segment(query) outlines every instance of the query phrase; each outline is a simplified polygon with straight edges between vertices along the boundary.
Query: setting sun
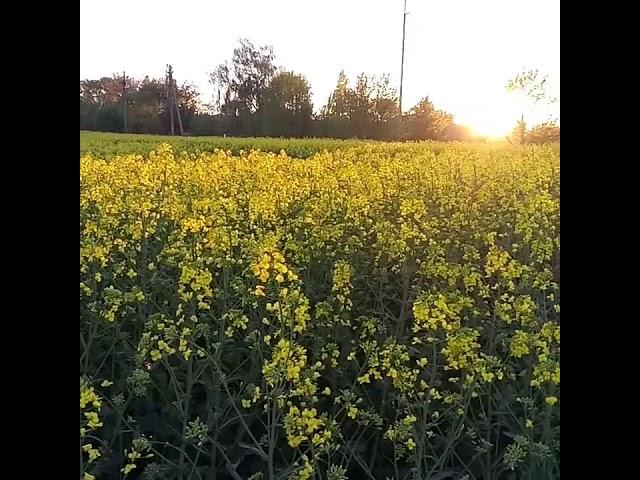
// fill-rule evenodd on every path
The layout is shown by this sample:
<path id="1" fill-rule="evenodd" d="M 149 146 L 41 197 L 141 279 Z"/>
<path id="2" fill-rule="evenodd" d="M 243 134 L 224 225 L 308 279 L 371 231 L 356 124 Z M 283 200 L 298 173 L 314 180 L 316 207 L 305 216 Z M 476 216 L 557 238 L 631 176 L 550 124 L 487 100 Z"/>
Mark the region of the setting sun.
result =
<path id="1" fill-rule="evenodd" d="M 482 137 L 486 137 L 492 139 L 502 139 L 508 136 L 515 126 L 513 121 L 499 118 L 486 118 L 488 119 L 474 122 L 475 123 L 466 124 L 471 130 L 473 134 Z"/>
<path id="2" fill-rule="evenodd" d="M 557 110 L 542 104 L 537 107 L 533 106 L 530 101 L 515 93 L 509 93 L 503 88 L 495 87 L 487 90 L 487 94 L 483 101 L 482 108 L 465 108 L 464 104 L 459 107 L 459 112 L 455 117 L 457 122 L 466 126 L 476 135 L 493 139 L 503 139 L 510 134 L 516 126 L 518 121 L 523 117 L 528 124 L 535 124 L 548 120 L 550 114 L 554 119 L 559 117 Z"/>
<path id="3" fill-rule="evenodd" d="M 522 114 L 527 118 L 533 118 L 538 116 L 529 107 L 524 100 L 516 95 L 510 94 L 497 86 L 486 92 L 488 93 L 483 102 L 482 108 L 470 109 L 466 109 L 462 105 L 458 114 L 455 120 L 470 128 L 473 133 L 482 137 L 501 140 L 508 136 L 515 127 Z"/>

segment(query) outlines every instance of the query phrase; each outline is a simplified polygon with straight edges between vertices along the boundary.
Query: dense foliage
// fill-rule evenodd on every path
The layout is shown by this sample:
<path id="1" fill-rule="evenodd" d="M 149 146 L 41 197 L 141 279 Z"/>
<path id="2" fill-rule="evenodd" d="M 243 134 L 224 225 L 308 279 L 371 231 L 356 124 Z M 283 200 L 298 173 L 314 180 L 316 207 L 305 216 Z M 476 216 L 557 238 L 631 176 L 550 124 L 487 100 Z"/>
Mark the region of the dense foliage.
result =
<path id="1" fill-rule="evenodd" d="M 339 74 L 337 83 L 326 104 L 314 114 L 310 84 L 303 75 L 276 66 L 272 46 L 254 46 L 249 40 L 241 39 L 230 60 L 218 65 L 210 75 L 210 80 L 215 89 L 213 104 L 203 99 L 193 85 L 185 83 L 178 88 L 176 94 L 186 133 L 194 135 L 222 135 L 241 136 L 361 138 L 381 140 L 469 140 L 471 135 L 467 128 L 455 124 L 452 115 L 439 110 L 425 97 L 413 108 L 401 116 L 398 107 L 398 97 L 388 74 L 377 77 L 360 74 L 352 86 L 343 71 Z M 158 134 L 169 133 L 170 117 L 164 80 L 147 78 L 140 81 L 115 75 L 98 79 L 80 81 L 80 130 Z M 125 116 L 128 122 L 125 129 Z"/>

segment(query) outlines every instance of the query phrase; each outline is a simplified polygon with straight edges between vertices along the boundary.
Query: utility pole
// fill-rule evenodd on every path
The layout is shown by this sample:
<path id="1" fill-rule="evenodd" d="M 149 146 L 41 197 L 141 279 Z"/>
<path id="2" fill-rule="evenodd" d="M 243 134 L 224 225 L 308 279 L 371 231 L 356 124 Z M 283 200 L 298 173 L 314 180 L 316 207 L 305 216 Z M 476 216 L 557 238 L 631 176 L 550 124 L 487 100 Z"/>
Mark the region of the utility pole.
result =
<path id="1" fill-rule="evenodd" d="M 176 83 L 173 77 L 173 70 L 171 65 L 167 65 L 166 84 L 166 90 L 167 104 L 170 117 L 170 129 L 171 135 L 175 135 L 174 116 L 174 110 L 177 117 L 180 135 L 183 135 L 183 127 L 177 99 L 177 94 Z"/>
<path id="2" fill-rule="evenodd" d="M 122 112 L 123 118 L 124 132 L 126 133 L 128 132 L 127 117 L 127 110 L 126 87 L 126 72 L 123 72 L 122 85 Z"/>
<path id="3" fill-rule="evenodd" d="M 403 85 L 404 63 L 405 42 L 406 22 L 407 11 L 406 10 L 406 4 L 407 0 L 404 0 L 403 23 L 402 43 L 401 66 L 400 80 L 399 101 L 399 113 L 402 118 L 402 107 Z"/>
<path id="4" fill-rule="evenodd" d="M 183 125 L 182 123 L 180 111 L 178 106 L 177 93 L 176 82 L 177 81 L 173 80 L 172 88 L 173 92 L 173 96 L 175 105 L 175 109 L 177 117 L 180 134 L 182 136 L 184 132 L 183 131 Z"/>
<path id="5" fill-rule="evenodd" d="M 172 100 L 172 89 L 171 87 L 173 82 L 172 73 L 172 65 L 167 65 L 166 90 L 168 106 L 170 120 L 170 133 L 173 137 L 174 133 L 174 120 L 173 111 L 174 103 Z"/>

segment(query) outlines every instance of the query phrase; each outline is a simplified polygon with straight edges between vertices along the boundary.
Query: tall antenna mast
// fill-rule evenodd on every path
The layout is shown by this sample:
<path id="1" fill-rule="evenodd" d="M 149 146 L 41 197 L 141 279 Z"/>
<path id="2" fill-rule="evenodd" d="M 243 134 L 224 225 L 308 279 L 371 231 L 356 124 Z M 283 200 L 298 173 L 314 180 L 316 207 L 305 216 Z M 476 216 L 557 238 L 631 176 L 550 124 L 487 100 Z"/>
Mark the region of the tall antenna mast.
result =
<path id="1" fill-rule="evenodd" d="M 402 45 L 401 64 L 400 82 L 399 101 L 399 112 L 402 117 L 402 107 L 403 85 L 404 63 L 405 43 L 406 21 L 407 12 L 406 7 L 407 0 L 404 0 L 403 21 Z"/>

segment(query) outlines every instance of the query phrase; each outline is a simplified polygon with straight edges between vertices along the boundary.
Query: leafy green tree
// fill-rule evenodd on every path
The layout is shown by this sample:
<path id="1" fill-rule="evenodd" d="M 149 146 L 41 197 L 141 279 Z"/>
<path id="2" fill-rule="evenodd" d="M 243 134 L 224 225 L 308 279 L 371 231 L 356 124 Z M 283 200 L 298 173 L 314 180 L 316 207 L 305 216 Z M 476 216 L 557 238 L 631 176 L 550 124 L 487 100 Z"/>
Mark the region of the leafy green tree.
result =
<path id="1" fill-rule="evenodd" d="M 138 85 L 136 90 L 127 94 L 131 104 L 128 108 L 128 115 L 129 131 L 136 133 L 152 133 L 156 134 L 167 133 L 167 129 L 162 119 L 166 106 L 164 81 L 149 78 L 147 75 Z"/>
<path id="2" fill-rule="evenodd" d="M 527 142 L 537 144 L 560 142 L 560 126 L 556 122 L 550 121 L 549 122 L 545 122 L 535 126 L 527 133 Z"/>
<path id="3" fill-rule="evenodd" d="M 538 69 L 531 69 L 518 74 L 513 78 L 507 81 L 505 87 L 507 91 L 517 93 L 523 96 L 532 106 L 536 106 L 542 103 L 549 105 L 557 102 L 559 98 L 550 97 L 547 90 L 548 80 L 548 75 L 541 75 Z M 543 143 L 542 139 L 550 139 L 547 141 L 559 141 L 559 127 L 555 121 L 545 122 L 536 126 L 528 133 L 523 113 L 509 139 L 513 143 L 525 144 L 536 139 L 534 143 Z M 553 140 L 556 136 L 558 140 Z"/>
<path id="4" fill-rule="evenodd" d="M 399 116 L 398 97 L 396 90 L 391 87 L 390 75 L 386 74 L 374 80 L 372 96 L 373 108 L 373 138 L 388 140 L 393 140 L 399 138 L 400 134 L 401 124 Z"/>
<path id="5" fill-rule="evenodd" d="M 95 125 L 97 130 L 108 132 L 121 132 L 123 128 L 123 119 L 121 107 L 119 105 L 112 103 L 99 108 L 96 113 Z"/>
<path id="6" fill-rule="evenodd" d="M 408 138 L 414 140 L 444 140 L 446 137 L 446 133 L 454 124 L 452 115 L 441 110 L 437 110 L 428 97 L 424 97 L 413 107 L 409 110 L 405 121 Z"/>
<path id="7" fill-rule="evenodd" d="M 248 39 L 241 39 L 239 47 L 234 50 L 230 65 L 226 62 L 219 65 L 210 76 L 210 81 L 217 90 L 215 103 L 221 114 L 232 118 L 232 134 L 241 135 L 251 134 L 256 135 L 260 133 L 260 121 L 265 93 L 276 72 L 274 61 L 275 57 L 271 46 L 255 47 Z"/>
<path id="8" fill-rule="evenodd" d="M 517 123 L 516 127 L 512 131 L 508 138 L 507 138 L 510 143 L 517 144 L 522 144 L 526 143 L 527 139 L 527 126 L 523 116 Z"/>
<path id="9" fill-rule="evenodd" d="M 348 83 L 348 79 L 343 69 L 339 74 L 336 86 L 330 96 L 324 112 L 327 116 L 333 115 L 338 116 L 344 116 L 348 117 L 350 114 L 350 95 L 351 95 Z"/>
<path id="10" fill-rule="evenodd" d="M 303 76 L 291 72 L 283 71 L 276 75 L 271 81 L 264 95 L 263 131 L 268 136 L 287 136 L 300 137 L 310 134 L 312 113 L 313 109 L 309 84 Z"/>

